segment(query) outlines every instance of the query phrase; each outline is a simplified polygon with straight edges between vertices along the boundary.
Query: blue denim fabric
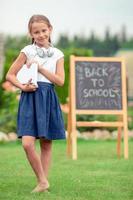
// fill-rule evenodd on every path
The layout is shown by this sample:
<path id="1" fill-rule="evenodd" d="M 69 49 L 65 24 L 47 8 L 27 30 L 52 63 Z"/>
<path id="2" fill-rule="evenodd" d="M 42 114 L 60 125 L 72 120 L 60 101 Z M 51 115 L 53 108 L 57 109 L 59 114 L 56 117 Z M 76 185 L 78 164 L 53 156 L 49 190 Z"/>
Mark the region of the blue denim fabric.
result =
<path id="1" fill-rule="evenodd" d="M 23 136 L 32 136 L 36 138 L 41 138 L 43 137 L 50 140 L 63 139 L 65 139 L 65 131 L 63 117 L 58 98 L 54 89 L 54 85 L 50 83 L 42 82 L 38 82 L 38 89 L 34 92 L 22 92 L 21 95 L 19 103 L 18 111 L 17 124 L 17 130 L 18 138 L 20 138 Z"/>

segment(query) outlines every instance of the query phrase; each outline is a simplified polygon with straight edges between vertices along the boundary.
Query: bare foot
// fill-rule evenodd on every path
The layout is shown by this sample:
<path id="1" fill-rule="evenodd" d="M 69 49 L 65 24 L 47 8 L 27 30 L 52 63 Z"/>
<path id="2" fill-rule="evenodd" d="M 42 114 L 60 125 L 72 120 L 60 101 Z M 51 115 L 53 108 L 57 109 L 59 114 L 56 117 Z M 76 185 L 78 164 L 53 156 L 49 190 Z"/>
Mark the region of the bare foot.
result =
<path id="1" fill-rule="evenodd" d="M 34 189 L 31 193 L 45 192 L 47 192 L 49 187 L 49 183 L 47 182 L 43 183 L 39 183 Z"/>

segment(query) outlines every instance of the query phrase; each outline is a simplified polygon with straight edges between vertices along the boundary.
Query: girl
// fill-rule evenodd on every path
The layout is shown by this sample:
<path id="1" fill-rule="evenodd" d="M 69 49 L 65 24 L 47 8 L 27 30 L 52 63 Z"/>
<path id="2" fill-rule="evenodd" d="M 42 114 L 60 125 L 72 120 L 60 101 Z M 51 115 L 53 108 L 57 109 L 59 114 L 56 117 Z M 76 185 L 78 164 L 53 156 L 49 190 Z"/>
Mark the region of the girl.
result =
<path id="1" fill-rule="evenodd" d="M 48 176 L 48 172 L 50 165 L 52 146 L 52 140 L 59 139 L 65 139 L 65 132 L 63 120 L 59 102 L 54 89 L 54 84 L 59 86 L 63 86 L 65 78 L 64 69 L 64 56 L 62 52 L 58 49 L 51 46 L 51 38 L 52 26 L 48 18 L 42 15 L 33 15 L 30 19 L 28 25 L 28 29 L 33 43 L 23 48 L 15 61 L 11 66 L 5 78 L 14 85 L 22 90 L 18 109 L 17 128 L 18 138 L 22 138 L 22 144 L 29 162 L 36 175 L 38 183 L 32 192 L 39 192 L 46 191 L 49 187 Z M 23 64 L 28 63 L 27 66 L 28 67 L 35 62 L 38 66 L 38 74 L 37 83 L 38 87 L 31 83 L 31 79 L 27 84 L 23 84 L 18 81 L 17 76 L 18 71 L 22 68 Z M 40 139 L 41 156 L 38 155 L 35 149 L 35 139 Z"/>

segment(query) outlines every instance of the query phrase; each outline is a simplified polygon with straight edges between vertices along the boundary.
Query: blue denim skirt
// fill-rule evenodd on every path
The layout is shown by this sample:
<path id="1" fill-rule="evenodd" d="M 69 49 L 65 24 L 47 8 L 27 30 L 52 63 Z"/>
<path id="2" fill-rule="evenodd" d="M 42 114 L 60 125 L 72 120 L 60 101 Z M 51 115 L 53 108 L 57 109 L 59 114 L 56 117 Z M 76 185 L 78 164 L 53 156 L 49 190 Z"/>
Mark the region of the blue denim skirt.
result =
<path id="1" fill-rule="evenodd" d="M 38 82 L 38 87 L 36 91 L 34 92 L 24 92 L 22 91 L 19 103 L 18 111 L 17 124 L 17 130 L 18 138 L 22 138 L 22 136 L 32 136 L 38 139 L 39 138 L 44 138 L 49 140 L 64 139 L 65 139 L 65 131 L 63 117 L 58 98 L 54 89 L 54 84 L 43 82 Z"/>

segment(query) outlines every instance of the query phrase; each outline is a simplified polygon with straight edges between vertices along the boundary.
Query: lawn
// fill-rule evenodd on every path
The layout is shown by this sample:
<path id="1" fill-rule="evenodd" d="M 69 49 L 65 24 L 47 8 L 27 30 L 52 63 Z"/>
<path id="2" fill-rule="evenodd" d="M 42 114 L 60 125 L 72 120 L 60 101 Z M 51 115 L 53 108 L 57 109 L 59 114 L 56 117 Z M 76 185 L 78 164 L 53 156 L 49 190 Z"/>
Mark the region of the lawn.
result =
<path id="1" fill-rule="evenodd" d="M 0 200 L 133 200 L 133 140 L 129 140 L 129 159 L 124 161 L 123 155 L 120 160 L 116 157 L 116 141 L 96 141 L 94 140 L 90 141 L 78 140 L 78 160 L 74 161 L 66 157 L 66 145 L 65 141 L 55 141 L 53 144 L 53 156 L 49 179 L 51 185 L 51 189 L 49 193 L 31 194 L 31 190 L 35 187 L 36 183 L 35 177 L 26 159 L 25 154 L 19 141 L 11 143 L 0 144 Z M 37 148 L 39 151 L 39 146 L 37 142 Z"/>

